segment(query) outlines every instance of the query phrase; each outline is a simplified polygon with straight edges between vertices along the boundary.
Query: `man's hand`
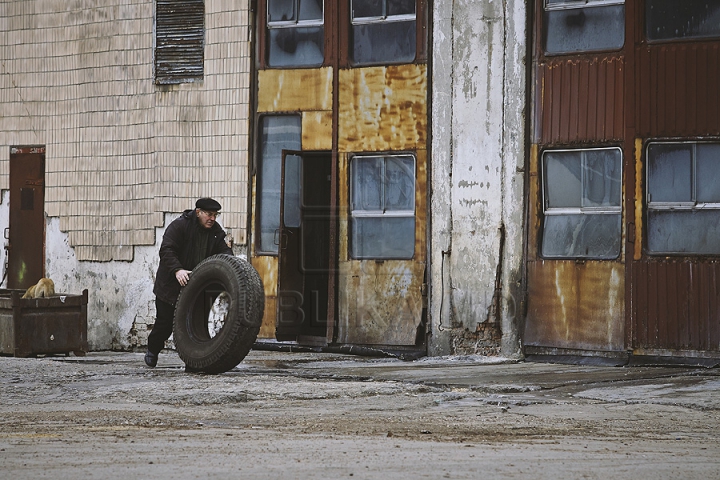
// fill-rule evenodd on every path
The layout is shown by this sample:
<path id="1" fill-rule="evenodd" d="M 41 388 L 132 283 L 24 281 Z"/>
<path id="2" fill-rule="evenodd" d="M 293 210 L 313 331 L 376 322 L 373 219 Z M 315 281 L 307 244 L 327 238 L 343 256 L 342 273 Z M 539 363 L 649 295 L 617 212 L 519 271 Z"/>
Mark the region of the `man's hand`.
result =
<path id="1" fill-rule="evenodd" d="M 177 271 L 176 271 L 175 275 L 177 280 L 181 286 L 185 286 L 188 282 L 191 271 L 182 269 L 181 269 Z"/>

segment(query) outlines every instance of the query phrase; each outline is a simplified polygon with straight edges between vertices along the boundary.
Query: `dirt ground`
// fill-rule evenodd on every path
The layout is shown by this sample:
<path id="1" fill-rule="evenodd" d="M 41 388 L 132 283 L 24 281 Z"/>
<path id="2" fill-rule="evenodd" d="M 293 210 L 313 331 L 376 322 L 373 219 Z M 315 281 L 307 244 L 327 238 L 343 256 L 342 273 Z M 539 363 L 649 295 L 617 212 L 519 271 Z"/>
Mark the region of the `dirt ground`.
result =
<path id="1" fill-rule="evenodd" d="M 720 373 L 715 369 L 644 367 L 594 367 L 505 362 L 485 359 L 426 359 L 413 362 L 324 354 L 253 351 L 234 371 L 215 376 L 186 374 L 176 354 L 163 354 L 156 369 L 145 368 L 140 353 L 92 353 L 85 357 L 54 357 L 31 359 L 0 357 L 0 469 L 3 478 L 114 478 L 141 475 L 151 478 L 489 478 L 532 479 L 585 478 L 720 478 Z"/>

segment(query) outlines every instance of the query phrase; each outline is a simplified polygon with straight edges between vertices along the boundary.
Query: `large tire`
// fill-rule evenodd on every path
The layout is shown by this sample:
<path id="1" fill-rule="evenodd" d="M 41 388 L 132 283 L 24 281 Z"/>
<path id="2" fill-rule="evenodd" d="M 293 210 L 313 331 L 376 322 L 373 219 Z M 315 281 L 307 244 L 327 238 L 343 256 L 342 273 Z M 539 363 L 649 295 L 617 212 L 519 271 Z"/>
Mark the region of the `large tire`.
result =
<path id="1" fill-rule="evenodd" d="M 195 267 L 186 286 L 182 289 L 176 305 L 173 330 L 174 341 L 180 357 L 190 370 L 212 374 L 223 373 L 237 366 L 252 348 L 260 328 L 264 311 L 264 292 L 262 282 L 257 272 L 248 262 L 232 255 L 222 254 L 207 258 Z M 218 332 L 208 327 L 211 300 L 216 300 L 220 291 L 225 293 L 221 298 L 226 299 L 228 308 Z"/>

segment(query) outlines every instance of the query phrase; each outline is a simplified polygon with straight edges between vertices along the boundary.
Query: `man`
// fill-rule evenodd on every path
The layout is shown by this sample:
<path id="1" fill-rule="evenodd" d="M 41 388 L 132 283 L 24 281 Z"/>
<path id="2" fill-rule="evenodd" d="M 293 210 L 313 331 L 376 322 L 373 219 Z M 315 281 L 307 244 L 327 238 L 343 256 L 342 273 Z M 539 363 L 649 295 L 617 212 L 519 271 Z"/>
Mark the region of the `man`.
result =
<path id="1" fill-rule="evenodd" d="M 211 198 L 201 198 L 196 201 L 195 210 L 185 210 L 182 215 L 171 223 L 166 230 L 159 251 L 160 260 L 153 291 L 156 297 L 156 320 L 148 339 L 148 346 L 144 362 L 150 367 L 156 367 L 159 353 L 164 347 L 164 342 L 172 335 L 175 305 L 181 288 L 186 285 L 193 268 L 207 257 L 220 253 L 232 254 L 232 250 L 225 242 L 225 232 L 216 222 L 221 206 L 217 201 Z"/>

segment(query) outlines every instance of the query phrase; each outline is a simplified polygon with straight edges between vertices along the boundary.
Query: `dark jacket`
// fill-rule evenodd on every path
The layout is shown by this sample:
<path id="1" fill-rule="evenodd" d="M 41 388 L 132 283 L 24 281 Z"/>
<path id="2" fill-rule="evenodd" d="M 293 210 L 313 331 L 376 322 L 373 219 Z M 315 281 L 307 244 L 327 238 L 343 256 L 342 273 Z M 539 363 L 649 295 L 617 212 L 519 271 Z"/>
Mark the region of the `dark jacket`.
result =
<path id="1" fill-rule="evenodd" d="M 175 276 L 175 272 L 181 269 L 188 269 L 192 256 L 192 247 L 193 230 L 198 224 L 194 209 L 184 211 L 182 215 L 172 222 L 165 231 L 159 252 L 160 260 L 153 291 L 157 298 L 169 304 L 175 304 L 181 287 Z M 220 253 L 232 254 L 232 250 L 225 242 L 225 231 L 216 222 L 211 228 L 205 258 Z"/>

